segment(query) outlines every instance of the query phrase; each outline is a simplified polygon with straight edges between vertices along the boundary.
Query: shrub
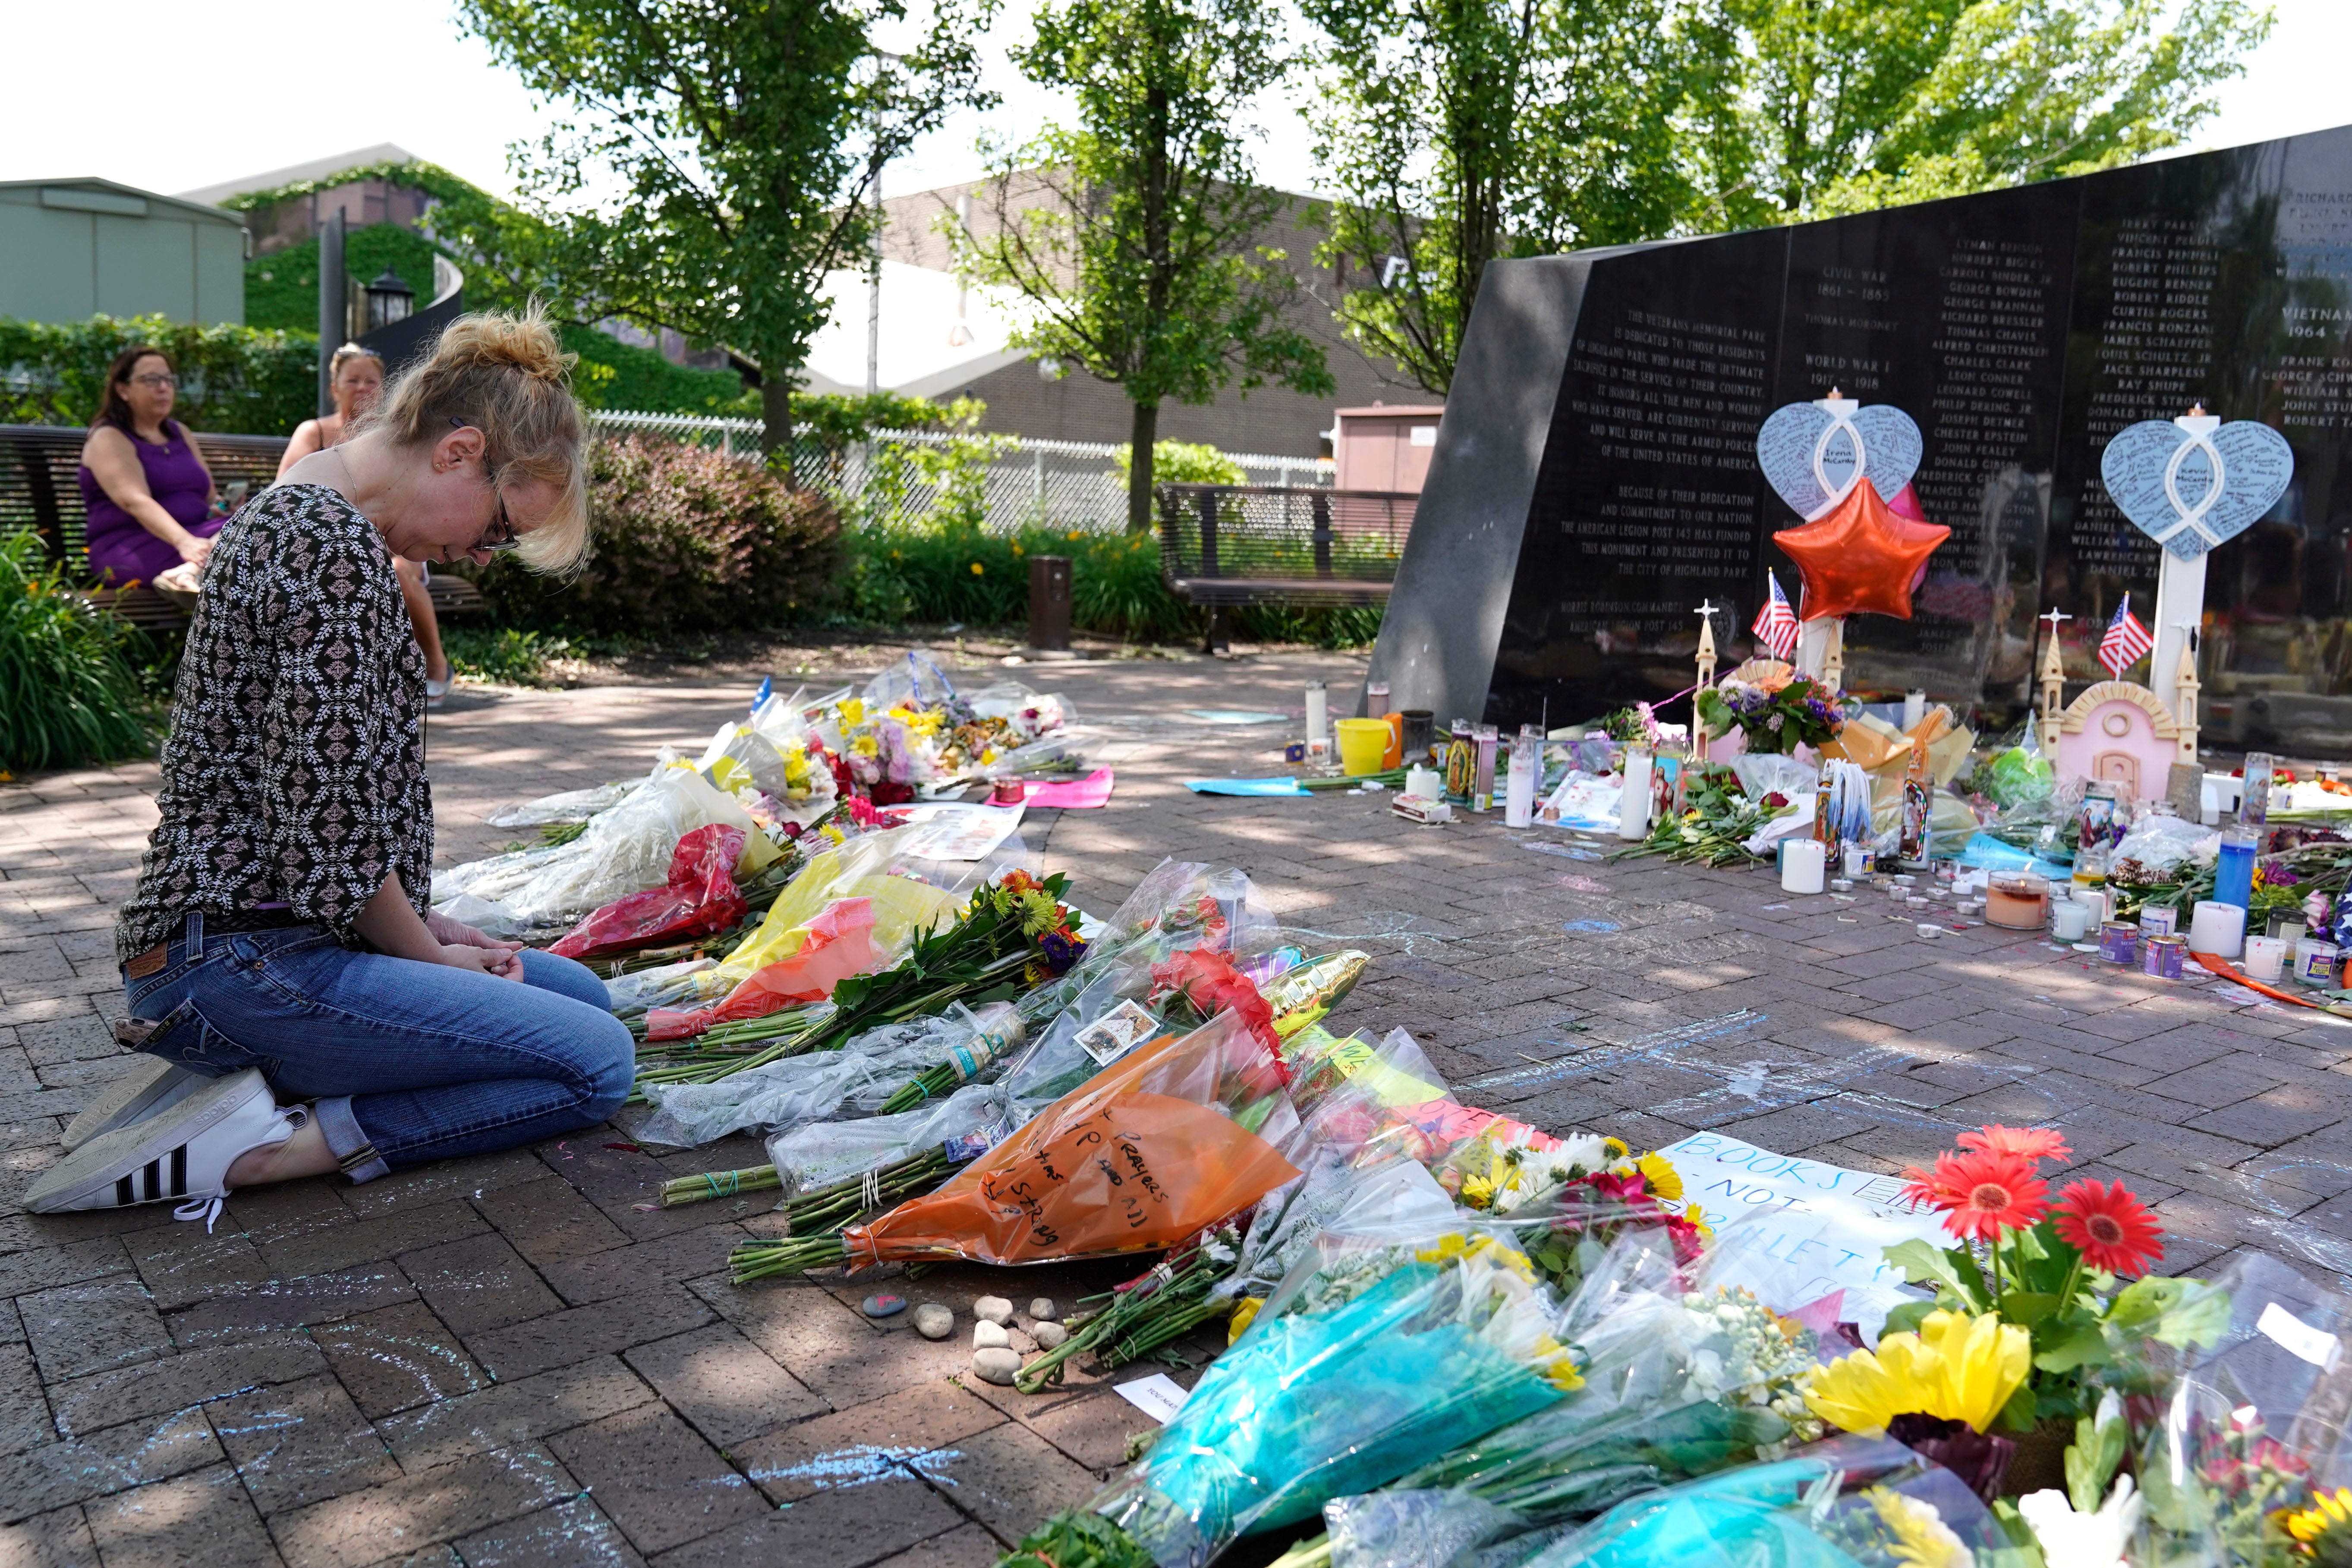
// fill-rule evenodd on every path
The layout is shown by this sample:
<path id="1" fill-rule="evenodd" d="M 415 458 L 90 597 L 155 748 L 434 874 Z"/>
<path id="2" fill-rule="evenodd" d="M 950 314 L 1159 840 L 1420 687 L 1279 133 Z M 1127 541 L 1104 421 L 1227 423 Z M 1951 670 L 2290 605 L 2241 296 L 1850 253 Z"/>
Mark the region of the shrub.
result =
<path id="1" fill-rule="evenodd" d="M 442 630 L 443 646 L 454 673 L 467 678 L 503 684 L 531 687 L 553 685 L 549 667 L 553 661 L 575 658 L 584 651 L 564 636 L 512 627 L 445 626 Z"/>
<path id="2" fill-rule="evenodd" d="M 1246 482 L 1246 472 L 1213 445 L 1161 440 L 1154 442 L 1152 473 L 1154 483 L 1241 484 Z M 1131 479 L 1132 443 L 1120 445 L 1112 461 L 1122 493 Z"/>
<path id="3" fill-rule="evenodd" d="M 592 558 L 576 578 L 563 583 L 536 576 L 508 557 L 473 574 L 494 612 L 506 626 L 594 634 L 732 630 L 776 626 L 805 615 L 826 601 L 833 585 L 841 529 L 831 504 L 819 491 L 793 489 L 756 464 L 680 443 L 634 437 L 594 442 L 590 458 Z"/>
<path id="4" fill-rule="evenodd" d="M 21 531 L 0 540 L 0 767 L 12 772 L 65 767 L 126 757 L 150 750 L 152 740 L 131 655 L 136 632 L 73 595 L 58 569 L 47 563 L 37 535 Z"/>
<path id="5" fill-rule="evenodd" d="M 316 342 L 312 334 L 226 325 L 202 326 L 173 322 L 161 316 L 118 318 L 100 315 L 81 322 L 56 324 L 0 320 L 0 422 L 82 426 L 92 416 L 102 395 L 105 373 L 115 353 L 133 343 L 152 344 L 172 356 L 181 380 L 173 417 L 193 429 L 226 434 L 285 435 L 315 412 Z"/>

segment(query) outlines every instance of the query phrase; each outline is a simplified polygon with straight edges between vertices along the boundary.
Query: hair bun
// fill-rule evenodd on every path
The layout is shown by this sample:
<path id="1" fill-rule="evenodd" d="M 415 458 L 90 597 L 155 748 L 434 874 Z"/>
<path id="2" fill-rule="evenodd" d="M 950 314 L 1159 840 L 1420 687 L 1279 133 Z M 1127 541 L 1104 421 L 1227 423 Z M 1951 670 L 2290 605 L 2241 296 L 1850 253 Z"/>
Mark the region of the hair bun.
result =
<path id="1" fill-rule="evenodd" d="M 578 356 L 563 350 L 557 334 L 535 308 L 520 317 L 497 313 L 468 314 L 453 321 L 443 331 L 435 359 L 484 368 L 511 368 L 540 380 L 564 385 Z"/>

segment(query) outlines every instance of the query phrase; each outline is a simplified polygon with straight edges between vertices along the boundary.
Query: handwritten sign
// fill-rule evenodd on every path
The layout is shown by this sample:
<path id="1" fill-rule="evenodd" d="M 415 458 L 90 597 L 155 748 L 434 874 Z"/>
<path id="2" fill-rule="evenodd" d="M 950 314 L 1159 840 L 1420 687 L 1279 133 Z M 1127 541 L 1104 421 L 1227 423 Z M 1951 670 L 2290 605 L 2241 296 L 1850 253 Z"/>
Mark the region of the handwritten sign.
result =
<path id="1" fill-rule="evenodd" d="M 2127 426 L 2109 441 L 2101 457 L 2101 478 L 2116 504 L 2137 527 L 2180 560 L 2188 562 L 2243 531 L 2278 502 L 2292 479 L 2295 456 L 2278 431 L 2253 421 L 2221 422 L 2217 416 L 2196 415 L 2175 420 L 2149 420 Z"/>
<path id="2" fill-rule="evenodd" d="M 1781 1154 L 1717 1133 L 1698 1133 L 1660 1150 L 1684 1178 L 1685 1204 L 1696 1203 L 1717 1227 L 1748 1222 L 1741 1258 L 1723 1278 L 1726 1283 L 1745 1285 L 1778 1310 L 1790 1311 L 1842 1288 L 1848 1316 L 1874 1343 L 1888 1310 L 1919 1295 L 1906 1289 L 1902 1271 L 1884 1260 L 1884 1247 L 1916 1237 L 1940 1247 L 1951 1244 L 1936 1215 L 1904 1204 L 1900 1179 Z"/>
<path id="3" fill-rule="evenodd" d="M 1883 500 L 1894 498 L 1910 481 L 1921 459 L 1924 446 L 1918 427 L 1907 414 L 1892 405 L 1860 405 L 1853 400 L 1835 398 L 1783 405 L 1764 422 L 1756 439 L 1759 463 L 1772 488 L 1792 510 L 1809 520 L 1822 514 L 1847 494 L 1858 478 L 1868 477 Z"/>

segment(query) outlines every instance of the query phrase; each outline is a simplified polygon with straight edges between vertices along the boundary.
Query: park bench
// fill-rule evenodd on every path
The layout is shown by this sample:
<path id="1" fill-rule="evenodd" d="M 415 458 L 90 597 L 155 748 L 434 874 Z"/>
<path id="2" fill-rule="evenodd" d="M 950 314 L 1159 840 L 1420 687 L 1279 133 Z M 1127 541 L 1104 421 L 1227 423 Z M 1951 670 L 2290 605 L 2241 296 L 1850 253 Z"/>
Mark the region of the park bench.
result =
<path id="1" fill-rule="evenodd" d="M 79 454 L 88 432 L 70 426 L 0 425 L 0 536 L 27 531 L 37 533 L 50 560 L 65 566 L 83 585 L 78 591 L 89 602 L 145 630 L 166 633 L 185 629 L 188 616 L 178 603 L 146 585 L 115 588 L 90 585 L 86 569 L 84 506 L 78 482 Z M 225 493 L 242 481 L 249 496 L 270 486 L 288 443 L 287 437 L 194 433 L 194 438 L 217 484 Z M 433 575 L 428 585 L 437 613 L 444 618 L 461 617 L 485 608 L 479 592 L 470 581 L 446 572 Z"/>
<path id="2" fill-rule="evenodd" d="M 1206 608 L 1205 651 L 1216 652 L 1227 645 L 1223 612 L 1235 606 L 1275 605 L 1303 607 L 1386 605 L 1419 497 L 1413 493 L 1337 490 L 1325 488 L 1172 483 L 1157 486 L 1163 581 L 1177 599 Z"/>

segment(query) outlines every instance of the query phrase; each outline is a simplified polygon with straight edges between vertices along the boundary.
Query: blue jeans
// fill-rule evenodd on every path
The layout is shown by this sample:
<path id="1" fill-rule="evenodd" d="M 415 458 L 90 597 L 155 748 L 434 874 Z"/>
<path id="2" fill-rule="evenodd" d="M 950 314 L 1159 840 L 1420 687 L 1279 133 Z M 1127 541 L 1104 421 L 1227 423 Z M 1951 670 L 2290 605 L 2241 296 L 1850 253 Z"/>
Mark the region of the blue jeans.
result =
<path id="1" fill-rule="evenodd" d="M 258 1067 L 281 1102 L 310 1101 L 330 1146 L 355 1183 L 422 1163 L 496 1151 L 577 1130 L 608 1119 L 631 1090 L 635 1043 L 608 1009 L 604 984 L 577 962 L 537 951 L 522 952 L 525 983 L 415 961 L 346 950 L 315 924 L 259 932 L 205 934 L 201 914 L 190 914 L 158 973 L 125 984 L 131 1016 L 159 1023 L 142 1048 L 207 1078 Z"/>

